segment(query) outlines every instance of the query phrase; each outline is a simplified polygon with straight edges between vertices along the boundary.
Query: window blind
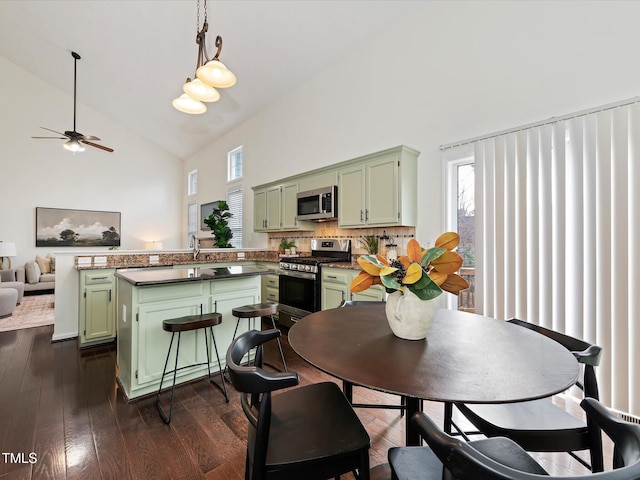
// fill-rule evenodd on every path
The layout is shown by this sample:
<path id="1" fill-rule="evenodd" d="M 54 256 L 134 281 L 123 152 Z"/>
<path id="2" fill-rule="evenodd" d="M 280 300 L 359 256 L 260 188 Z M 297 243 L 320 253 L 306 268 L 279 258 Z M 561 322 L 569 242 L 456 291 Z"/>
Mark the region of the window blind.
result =
<path id="1" fill-rule="evenodd" d="M 474 142 L 476 186 L 476 311 L 487 316 L 505 319 L 516 317 L 596 343 L 603 347 L 603 357 L 597 372 L 602 402 L 617 410 L 640 417 L 640 300 L 637 293 L 640 286 L 640 256 L 638 240 L 640 234 L 640 106 L 636 103 Z"/>
<path id="2" fill-rule="evenodd" d="M 227 197 L 227 201 L 229 209 L 233 216 L 229 220 L 229 226 L 233 232 L 233 236 L 230 242 L 235 248 L 242 248 L 242 223 L 243 225 L 242 217 L 243 213 L 242 204 L 243 193 L 242 189 L 235 189 L 228 192 Z"/>

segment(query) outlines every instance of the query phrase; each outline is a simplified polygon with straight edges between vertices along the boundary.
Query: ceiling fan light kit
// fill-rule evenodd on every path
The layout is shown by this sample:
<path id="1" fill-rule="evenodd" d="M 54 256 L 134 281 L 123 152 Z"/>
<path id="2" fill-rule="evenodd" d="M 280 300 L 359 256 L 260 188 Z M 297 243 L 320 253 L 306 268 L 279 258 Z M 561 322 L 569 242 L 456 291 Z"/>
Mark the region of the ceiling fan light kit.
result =
<path id="1" fill-rule="evenodd" d="M 203 102 L 215 102 L 220 99 L 220 95 L 216 88 L 227 88 L 233 86 L 236 82 L 236 76 L 218 59 L 222 49 L 222 36 L 217 36 L 215 41 L 216 53 L 212 59 L 208 58 L 206 50 L 206 34 L 208 30 L 207 15 L 207 0 L 204 0 L 204 22 L 201 31 L 199 28 L 200 4 L 198 0 L 197 9 L 197 31 L 196 42 L 198 46 L 198 58 L 194 80 L 188 77 L 183 87 L 184 94 L 172 101 L 172 105 L 177 109 L 187 114 L 203 114 L 207 109 Z"/>
<path id="2" fill-rule="evenodd" d="M 35 139 L 58 139 L 67 140 L 63 145 L 64 148 L 74 153 L 86 151 L 84 145 L 89 145 L 108 152 L 114 152 L 112 148 L 94 143 L 94 141 L 100 141 L 100 138 L 90 135 L 84 135 L 76 131 L 77 89 L 77 60 L 81 59 L 81 56 L 75 52 L 71 52 L 71 54 L 74 59 L 74 97 L 73 120 L 73 130 L 62 133 L 45 127 L 39 127 L 59 135 L 58 137 L 31 137 Z"/>

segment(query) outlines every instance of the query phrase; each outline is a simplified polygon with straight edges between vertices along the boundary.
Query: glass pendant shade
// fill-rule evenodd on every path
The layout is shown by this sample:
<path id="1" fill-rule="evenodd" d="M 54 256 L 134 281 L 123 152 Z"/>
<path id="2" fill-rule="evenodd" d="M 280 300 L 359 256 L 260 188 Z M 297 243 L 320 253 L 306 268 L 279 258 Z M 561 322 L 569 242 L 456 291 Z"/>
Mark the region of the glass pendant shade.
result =
<path id="1" fill-rule="evenodd" d="M 193 80 L 188 80 L 183 86 L 184 92 L 191 97 L 202 102 L 215 102 L 220 99 L 220 95 L 218 91 L 211 86 L 204 83 L 199 79 L 197 78 Z"/>
<path id="2" fill-rule="evenodd" d="M 204 65 L 198 68 L 196 74 L 198 78 L 207 84 L 217 88 L 227 88 L 233 86 L 236 82 L 236 77 L 223 63 L 217 60 L 211 60 Z"/>
<path id="3" fill-rule="evenodd" d="M 64 148 L 70 151 L 75 152 L 84 152 L 85 148 L 78 140 L 74 139 L 68 141 L 63 144 Z"/>
<path id="4" fill-rule="evenodd" d="M 173 100 L 172 104 L 176 109 L 185 113 L 192 114 L 201 114 L 207 111 L 207 107 L 202 102 L 191 97 L 185 93 L 179 97 Z"/>

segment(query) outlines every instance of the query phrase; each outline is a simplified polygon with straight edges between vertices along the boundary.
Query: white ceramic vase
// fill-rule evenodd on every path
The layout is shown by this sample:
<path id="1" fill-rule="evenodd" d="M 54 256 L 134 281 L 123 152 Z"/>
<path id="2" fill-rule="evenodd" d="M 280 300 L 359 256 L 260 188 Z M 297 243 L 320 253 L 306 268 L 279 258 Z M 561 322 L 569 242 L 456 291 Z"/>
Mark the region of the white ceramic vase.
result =
<path id="1" fill-rule="evenodd" d="M 411 340 L 420 340 L 426 337 L 433 324 L 435 309 L 435 305 L 433 300 L 422 300 L 410 291 L 409 289 L 405 289 L 405 293 L 398 291 L 391 293 L 388 297 L 386 303 L 386 315 L 391 329 L 394 334 L 400 338 Z"/>

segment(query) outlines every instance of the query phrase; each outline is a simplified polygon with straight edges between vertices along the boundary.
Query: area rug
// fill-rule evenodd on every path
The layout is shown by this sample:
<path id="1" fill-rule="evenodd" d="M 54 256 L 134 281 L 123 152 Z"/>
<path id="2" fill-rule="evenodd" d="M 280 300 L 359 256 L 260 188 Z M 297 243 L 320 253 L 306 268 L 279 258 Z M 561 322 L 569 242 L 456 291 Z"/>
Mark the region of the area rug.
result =
<path id="1" fill-rule="evenodd" d="M 21 329 L 30 328 L 54 324 L 54 294 L 41 294 L 35 295 L 24 296 L 21 304 L 17 306 L 11 316 L 4 318 L 0 318 L 0 332 Z"/>

